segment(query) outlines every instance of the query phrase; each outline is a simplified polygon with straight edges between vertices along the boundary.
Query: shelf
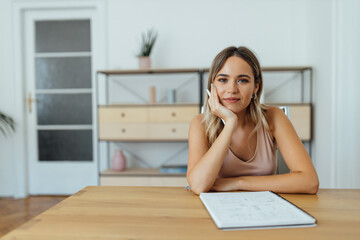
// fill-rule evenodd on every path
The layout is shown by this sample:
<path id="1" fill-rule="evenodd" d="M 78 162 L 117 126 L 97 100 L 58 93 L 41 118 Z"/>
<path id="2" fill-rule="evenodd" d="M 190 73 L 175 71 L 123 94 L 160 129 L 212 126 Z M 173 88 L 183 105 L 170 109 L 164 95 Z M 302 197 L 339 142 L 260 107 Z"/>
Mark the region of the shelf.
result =
<path id="1" fill-rule="evenodd" d="M 183 143 L 188 141 L 188 139 L 187 138 L 181 139 L 150 139 L 146 138 L 132 139 L 109 139 L 104 138 L 97 140 L 100 142 L 115 142 L 134 143 L 169 143 L 167 142 L 176 143 Z"/>
<path id="2" fill-rule="evenodd" d="M 109 169 L 102 172 L 101 171 L 101 176 L 107 176 L 126 177 L 124 176 L 131 177 L 139 177 L 137 176 L 146 177 L 169 177 L 169 176 L 173 177 L 177 177 L 182 176 L 180 177 L 184 177 L 187 175 L 184 173 L 164 173 L 160 172 L 158 168 L 130 168 L 123 171 L 116 171 Z"/>
<path id="3" fill-rule="evenodd" d="M 282 103 L 276 102 L 278 103 L 274 102 L 274 103 L 271 102 L 267 103 L 268 102 L 264 103 L 264 105 L 271 106 L 310 106 L 313 104 L 309 103 L 294 103 L 286 102 Z"/>
<path id="4" fill-rule="evenodd" d="M 173 106 L 178 107 L 185 107 L 194 106 L 199 107 L 199 104 L 197 103 L 168 103 L 160 104 L 162 103 L 152 104 L 147 104 L 129 103 L 112 103 L 110 104 L 106 104 L 98 105 L 98 107 L 106 108 L 109 107 L 130 107 L 134 108 L 139 107 L 169 107 Z"/>
<path id="5" fill-rule="evenodd" d="M 310 66 L 294 66 L 278 67 L 274 66 L 276 67 L 263 67 L 260 69 L 264 72 L 287 72 L 300 71 L 312 70 L 312 67 Z M 201 69 L 205 72 L 209 72 L 210 69 L 208 68 L 204 68 L 206 69 Z"/>
<path id="6" fill-rule="evenodd" d="M 180 187 L 184 187 L 188 185 L 185 173 L 163 173 L 159 172 L 159 169 L 153 168 L 147 169 L 131 168 L 121 172 L 111 170 L 107 170 L 100 173 L 100 185 L 103 186 L 145 186 Z"/>
<path id="7" fill-rule="evenodd" d="M 157 69 L 153 68 L 155 69 L 139 69 L 111 70 L 98 70 L 97 73 L 100 73 L 108 75 L 122 75 L 130 74 L 128 75 L 135 74 L 167 74 L 190 73 L 196 73 L 200 71 L 202 69 L 189 68 L 169 69 Z"/>
<path id="8" fill-rule="evenodd" d="M 288 66 L 286 67 L 264 67 L 263 66 L 262 71 L 271 72 L 279 72 L 296 71 L 301 71 L 312 70 L 312 67 L 310 66 Z"/>
<path id="9" fill-rule="evenodd" d="M 187 73 L 208 72 L 209 72 L 209 68 L 181 68 L 167 69 L 156 68 L 152 69 L 139 69 L 109 70 L 98 70 L 97 73 L 99 73 L 107 75 L 123 75 L 130 74 L 128 75 L 135 74 L 170 74 Z M 313 68 L 310 66 L 288 66 L 284 67 L 262 67 L 262 71 L 271 72 L 279 72 L 284 71 L 282 72 L 293 71 L 303 71 L 310 70 Z"/>

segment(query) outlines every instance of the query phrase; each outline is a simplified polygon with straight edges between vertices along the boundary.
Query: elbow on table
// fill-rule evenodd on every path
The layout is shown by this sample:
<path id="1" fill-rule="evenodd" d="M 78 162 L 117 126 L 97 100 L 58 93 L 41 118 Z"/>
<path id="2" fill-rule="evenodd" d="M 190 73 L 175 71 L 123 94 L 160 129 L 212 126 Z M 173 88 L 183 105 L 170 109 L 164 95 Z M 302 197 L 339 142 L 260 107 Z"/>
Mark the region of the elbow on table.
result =
<path id="1" fill-rule="evenodd" d="M 316 179 L 310 182 L 311 183 L 307 185 L 306 193 L 311 194 L 317 194 L 317 193 L 319 189 L 319 181 L 317 177 Z"/>
<path id="2" fill-rule="evenodd" d="M 208 190 L 204 188 L 198 187 L 194 187 L 190 185 L 191 186 L 191 190 L 194 194 L 199 195 L 202 193 L 205 193 L 209 191 L 210 190 Z"/>
<path id="3" fill-rule="evenodd" d="M 203 184 L 192 181 L 188 176 L 187 179 L 187 180 L 189 184 L 191 190 L 194 194 L 199 195 L 201 194 L 199 193 L 204 193 L 210 191 L 211 187 L 210 188 L 206 186 L 203 185 Z"/>
<path id="4" fill-rule="evenodd" d="M 317 194 L 317 193 L 319 189 L 319 181 L 317 181 L 314 185 L 311 190 L 311 194 Z"/>

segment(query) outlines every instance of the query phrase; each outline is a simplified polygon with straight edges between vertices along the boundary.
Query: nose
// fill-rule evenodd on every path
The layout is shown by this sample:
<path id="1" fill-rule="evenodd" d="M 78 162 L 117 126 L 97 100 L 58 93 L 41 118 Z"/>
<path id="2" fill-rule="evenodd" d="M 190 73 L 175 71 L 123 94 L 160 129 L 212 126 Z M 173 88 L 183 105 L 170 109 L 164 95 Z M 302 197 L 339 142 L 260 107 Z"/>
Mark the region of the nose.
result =
<path id="1" fill-rule="evenodd" d="M 238 91 L 237 85 L 236 81 L 229 81 L 227 88 L 227 91 L 230 93 L 237 93 Z"/>

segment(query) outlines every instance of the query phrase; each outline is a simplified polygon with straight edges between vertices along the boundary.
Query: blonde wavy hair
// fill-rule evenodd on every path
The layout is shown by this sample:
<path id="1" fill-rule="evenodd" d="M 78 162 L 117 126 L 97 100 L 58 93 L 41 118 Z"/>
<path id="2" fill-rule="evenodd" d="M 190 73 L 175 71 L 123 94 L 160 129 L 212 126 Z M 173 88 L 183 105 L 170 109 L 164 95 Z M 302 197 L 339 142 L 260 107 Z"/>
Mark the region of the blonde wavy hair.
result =
<path id="1" fill-rule="evenodd" d="M 259 84 L 259 88 L 254 98 L 254 95 L 247 109 L 246 120 L 255 123 L 255 127 L 254 128 L 249 135 L 248 141 L 254 133 L 260 128 L 263 123 L 265 130 L 270 132 L 270 128 L 267 121 L 266 116 L 266 112 L 268 108 L 265 104 L 260 104 L 260 98 L 262 93 L 263 87 L 263 81 L 261 69 L 259 62 L 255 55 L 252 51 L 247 48 L 242 46 L 238 47 L 231 46 L 221 51 L 214 59 L 211 66 L 209 73 L 207 87 L 210 92 L 211 88 L 211 84 L 220 70 L 223 66 L 225 62 L 229 57 L 236 56 L 241 58 L 249 64 L 252 70 L 254 76 L 255 82 Z M 208 95 L 204 105 L 204 116 L 203 121 L 205 124 L 205 130 L 207 139 L 210 147 L 215 141 L 221 132 L 223 130 L 224 126 L 220 118 L 212 114 L 208 102 Z"/>

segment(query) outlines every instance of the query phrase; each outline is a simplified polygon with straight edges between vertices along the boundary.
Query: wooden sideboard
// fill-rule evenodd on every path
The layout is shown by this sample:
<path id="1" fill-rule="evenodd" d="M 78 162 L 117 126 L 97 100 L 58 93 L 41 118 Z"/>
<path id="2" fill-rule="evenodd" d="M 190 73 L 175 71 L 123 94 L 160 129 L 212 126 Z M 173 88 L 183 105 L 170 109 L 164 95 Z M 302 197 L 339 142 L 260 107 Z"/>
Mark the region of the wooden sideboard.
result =
<path id="1" fill-rule="evenodd" d="M 187 141 L 188 135 L 189 124 L 193 117 L 199 113 L 199 104 L 170 104 L 162 105 L 112 105 L 100 106 L 98 110 L 99 128 L 99 140 L 112 141 L 149 141 L 156 140 L 169 141 L 173 140 L 182 141 Z"/>
<path id="2" fill-rule="evenodd" d="M 286 104 L 287 103 L 283 103 L 281 104 L 272 104 L 270 105 L 279 106 L 287 106 L 289 107 L 290 117 L 289 115 L 290 120 L 294 127 L 299 137 L 302 141 L 310 141 L 312 137 L 312 126 L 311 122 L 312 116 L 312 109 L 310 104 L 300 104 L 302 103 L 296 104 L 292 103 Z"/>

